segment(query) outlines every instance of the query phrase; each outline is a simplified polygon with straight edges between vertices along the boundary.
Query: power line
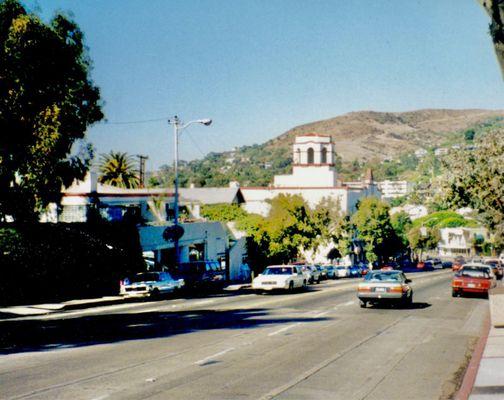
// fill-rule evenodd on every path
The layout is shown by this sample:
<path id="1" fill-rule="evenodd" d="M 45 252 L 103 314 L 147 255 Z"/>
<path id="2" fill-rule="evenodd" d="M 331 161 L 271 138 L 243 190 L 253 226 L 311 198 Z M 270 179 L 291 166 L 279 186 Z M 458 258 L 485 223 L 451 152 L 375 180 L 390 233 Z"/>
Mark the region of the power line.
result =
<path id="1" fill-rule="evenodd" d="M 164 118 L 149 119 L 145 120 L 127 121 L 104 121 L 103 124 L 106 125 L 125 125 L 142 124 L 154 122 L 166 121 L 170 118 L 168 117 L 162 117 Z"/>

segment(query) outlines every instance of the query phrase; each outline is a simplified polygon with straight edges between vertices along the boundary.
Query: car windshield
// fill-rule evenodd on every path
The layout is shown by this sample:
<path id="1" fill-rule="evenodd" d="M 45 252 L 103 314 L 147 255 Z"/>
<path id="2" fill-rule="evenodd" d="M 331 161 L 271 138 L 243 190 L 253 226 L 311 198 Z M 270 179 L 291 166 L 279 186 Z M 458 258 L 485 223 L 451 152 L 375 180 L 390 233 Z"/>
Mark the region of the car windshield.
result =
<path id="1" fill-rule="evenodd" d="M 464 277 L 476 278 L 480 278 L 489 279 L 490 277 L 488 273 L 483 269 L 463 269 L 456 275 Z"/>
<path id="2" fill-rule="evenodd" d="M 387 281 L 396 282 L 400 281 L 402 275 L 398 272 L 377 272 L 366 275 L 365 280 L 368 281 L 372 282 L 381 281 Z"/>
<path id="3" fill-rule="evenodd" d="M 136 275 L 131 278 L 130 277 L 130 282 L 133 283 L 151 281 L 158 281 L 159 279 L 159 274 L 157 273 L 150 272 L 146 273 L 141 273 Z"/>
<path id="4" fill-rule="evenodd" d="M 269 267 L 271 268 L 266 268 L 263 273 L 263 275 L 288 275 L 292 274 L 292 268 L 290 267 L 275 267 L 273 268 Z"/>

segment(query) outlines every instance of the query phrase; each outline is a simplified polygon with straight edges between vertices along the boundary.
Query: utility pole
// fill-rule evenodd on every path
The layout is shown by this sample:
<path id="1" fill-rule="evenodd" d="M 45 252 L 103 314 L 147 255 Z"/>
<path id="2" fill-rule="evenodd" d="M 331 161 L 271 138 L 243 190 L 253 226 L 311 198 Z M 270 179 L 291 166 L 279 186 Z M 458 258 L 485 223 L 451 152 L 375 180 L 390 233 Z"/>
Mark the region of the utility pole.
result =
<path id="1" fill-rule="evenodd" d="M 201 119 L 188 122 L 184 124 L 176 115 L 172 119 L 168 119 L 168 124 L 173 125 L 174 141 L 174 171 L 175 175 L 174 184 L 175 188 L 174 193 L 174 231 L 177 232 L 177 228 L 179 224 L 179 190 L 178 167 L 179 156 L 178 152 L 179 136 L 180 133 L 191 124 L 197 123 L 208 126 L 212 123 L 212 119 Z M 179 262 L 179 238 L 176 234 L 174 239 L 175 261 L 175 266 L 178 266 Z"/>
<path id="2" fill-rule="evenodd" d="M 146 161 L 148 158 L 148 156 L 142 155 L 136 155 L 137 158 L 138 156 L 139 162 L 139 175 L 140 187 L 143 188 L 145 187 L 145 165 Z"/>

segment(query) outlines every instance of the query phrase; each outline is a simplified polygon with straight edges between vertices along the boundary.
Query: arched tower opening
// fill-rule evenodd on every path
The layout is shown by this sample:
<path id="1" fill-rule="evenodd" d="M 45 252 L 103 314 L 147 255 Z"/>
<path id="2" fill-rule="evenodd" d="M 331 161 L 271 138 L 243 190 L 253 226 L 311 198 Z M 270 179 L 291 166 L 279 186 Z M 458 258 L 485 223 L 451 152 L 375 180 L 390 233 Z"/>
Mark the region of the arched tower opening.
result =
<path id="1" fill-rule="evenodd" d="M 310 164 L 314 164 L 314 149 L 310 147 L 307 151 L 307 163 Z"/>
<path id="2" fill-rule="evenodd" d="M 321 164 L 326 164 L 327 162 L 327 150 L 324 146 L 324 148 L 322 148 L 321 153 Z"/>

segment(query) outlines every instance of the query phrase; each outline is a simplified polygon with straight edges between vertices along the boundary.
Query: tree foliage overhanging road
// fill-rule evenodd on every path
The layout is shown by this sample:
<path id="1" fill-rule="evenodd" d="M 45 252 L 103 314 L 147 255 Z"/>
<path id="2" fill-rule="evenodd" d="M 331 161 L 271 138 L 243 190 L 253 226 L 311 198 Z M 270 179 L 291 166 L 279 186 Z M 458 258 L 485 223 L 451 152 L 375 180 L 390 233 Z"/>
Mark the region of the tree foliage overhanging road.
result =
<path id="1" fill-rule="evenodd" d="M 82 32 L 74 21 L 59 13 L 46 25 L 37 15 L 28 12 L 18 0 L 5 0 L 0 2 L 0 194 L 0 221 L 9 215 L 18 221 L 36 220 L 37 212 L 41 210 L 50 202 L 59 200 L 62 185 L 69 186 L 75 178 L 82 178 L 89 167 L 93 154 L 92 146 L 82 140 L 79 151 L 73 152 L 73 146 L 84 138 L 87 127 L 103 118 L 99 90 L 90 79 L 91 62 L 87 53 Z"/>

